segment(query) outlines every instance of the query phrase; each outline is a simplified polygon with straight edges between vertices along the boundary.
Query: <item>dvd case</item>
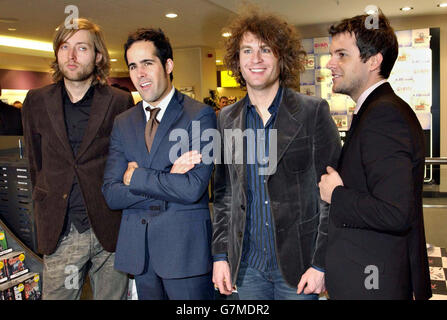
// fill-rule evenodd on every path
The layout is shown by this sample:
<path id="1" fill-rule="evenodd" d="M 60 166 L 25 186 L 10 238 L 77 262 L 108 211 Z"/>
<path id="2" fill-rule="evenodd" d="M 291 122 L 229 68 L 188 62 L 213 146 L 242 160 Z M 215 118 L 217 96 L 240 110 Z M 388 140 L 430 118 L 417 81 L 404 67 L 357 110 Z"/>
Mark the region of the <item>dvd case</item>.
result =
<path id="1" fill-rule="evenodd" d="M 6 236 L 4 230 L 0 229 L 0 256 L 1 256 L 8 253 L 12 252 L 12 248 L 8 248 L 8 246 Z"/>
<path id="2" fill-rule="evenodd" d="M 24 252 L 20 251 L 16 252 L 17 251 L 14 251 L 10 253 L 0 257 L 2 260 L 4 265 L 4 269 L 6 269 L 6 273 L 8 278 L 11 280 L 20 276 L 23 275 L 29 271 L 25 264 L 25 256 Z"/>
<path id="3" fill-rule="evenodd" d="M 8 282 L 0 285 L 0 300 L 41 300 L 41 294 L 40 277 L 38 273 L 29 273 Z"/>

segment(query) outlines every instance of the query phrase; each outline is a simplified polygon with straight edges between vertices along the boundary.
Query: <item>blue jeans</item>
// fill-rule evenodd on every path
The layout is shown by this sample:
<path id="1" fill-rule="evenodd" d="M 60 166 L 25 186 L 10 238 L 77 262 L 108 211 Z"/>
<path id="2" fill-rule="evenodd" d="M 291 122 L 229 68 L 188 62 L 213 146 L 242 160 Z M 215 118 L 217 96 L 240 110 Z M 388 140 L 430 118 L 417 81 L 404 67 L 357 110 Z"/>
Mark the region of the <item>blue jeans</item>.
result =
<path id="1" fill-rule="evenodd" d="M 318 294 L 308 294 L 310 295 L 303 294 L 297 295 L 297 287 L 291 287 L 285 282 L 279 269 L 276 269 L 272 271 L 263 272 L 248 266 L 245 262 L 241 261 L 238 277 L 236 282 L 238 294 L 240 300 L 318 300 Z"/>

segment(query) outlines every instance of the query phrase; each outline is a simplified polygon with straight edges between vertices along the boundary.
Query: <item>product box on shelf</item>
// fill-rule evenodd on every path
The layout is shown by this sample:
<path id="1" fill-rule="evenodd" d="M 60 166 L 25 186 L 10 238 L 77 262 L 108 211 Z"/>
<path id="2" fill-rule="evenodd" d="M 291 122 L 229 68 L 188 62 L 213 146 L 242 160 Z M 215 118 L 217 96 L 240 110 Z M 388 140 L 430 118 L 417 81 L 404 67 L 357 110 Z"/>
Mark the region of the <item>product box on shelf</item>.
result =
<path id="1" fill-rule="evenodd" d="M 40 279 L 39 274 L 35 273 L 29 273 L 22 276 L 1 285 L 0 286 L 0 300 L 40 300 L 41 296 Z"/>
<path id="2" fill-rule="evenodd" d="M 25 260 L 25 256 L 24 252 L 18 251 L 19 252 L 14 251 L 10 253 L 0 257 L 0 258 L 3 262 L 8 278 L 11 280 L 23 275 L 29 271 L 24 261 Z"/>
<path id="3" fill-rule="evenodd" d="M 14 292 L 10 282 L 0 285 L 0 300 L 15 300 L 14 297 Z"/>
<path id="4" fill-rule="evenodd" d="M 8 280 L 7 269 L 5 265 L 4 264 L 3 260 L 0 259 L 0 284 L 6 282 Z"/>
<path id="5" fill-rule="evenodd" d="M 12 252 L 12 248 L 8 248 L 6 236 L 4 230 L 0 229 L 0 256 L 1 256 L 8 253 Z"/>
<path id="6" fill-rule="evenodd" d="M 41 300 L 41 290 L 39 284 L 39 275 L 35 273 L 30 273 L 14 280 L 14 284 L 13 288 L 15 300 Z"/>

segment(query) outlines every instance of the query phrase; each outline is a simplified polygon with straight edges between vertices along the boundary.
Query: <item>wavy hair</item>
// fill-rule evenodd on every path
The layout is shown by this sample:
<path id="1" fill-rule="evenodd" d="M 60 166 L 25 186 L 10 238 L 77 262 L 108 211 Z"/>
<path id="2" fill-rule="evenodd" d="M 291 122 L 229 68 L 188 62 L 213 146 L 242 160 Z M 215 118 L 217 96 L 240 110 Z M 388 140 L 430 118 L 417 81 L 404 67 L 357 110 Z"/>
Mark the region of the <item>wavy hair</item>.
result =
<path id="1" fill-rule="evenodd" d="M 57 53 L 61 45 L 76 32 L 80 30 L 88 30 L 94 43 L 95 53 L 101 53 L 102 58 L 95 66 L 93 73 L 94 77 L 93 84 L 99 83 L 104 85 L 107 84 L 107 77 L 109 76 L 110 68 L 110 58 L 107 50 L 102 32 L 99 26 L 92 22 L 84 18 L 79 18 L 75 20 L 79 28 L 66 28 L 64 23 L 59 26 L 53 40 L 53 48 L 55 56 L 55 60 L 52 62 L 51 67 L 53 71 L 52 77 L 53 81 L 57 82 L 63 79 L 63 75 L 59 67 Z"/>
<path id="2" fill-rule="evenodd" d="M 379 74 L 386 79 L 388 78 L 398 56 L 398 42 L 397 37 L 386 16 L 379 10 L 376 19 L 378 19 L 378 26 L 376 27 L 368 24 L 369 15 L 360 15 L 350 18 L 342 20 L 339 24 L 333 25 L 329 28 L 329 34 L 333 37 L 339 34 L 348 33 L 355 36 L 357 46 L 360 52 L 360 56 L 363 62 L 366 62 L 370 57 L 380 53 L 382 54 L 383 58 Z"/>
<path id="3" fill-rule="evenodd" d="M 225 30 L 231 33 L 231 36 L 226 39 L 224 44 L 226 52 L 224 58 L 225 64 L 241 87 L 246 87 L 246 82 L 240 70 L 240 45 L 245 33 L 249 32 L 253 34 L 272 48 L 274 54 L 278 59 L 280 73 L 279 77 L 280 85 L 287 87 L 297 87 L 298 83 L 299 72 L 303 71 L 306 55 L 301 44 L 301 39 L 295 27 L 291 25 L 279 17 L 269 13 L 262 13 L 255 8 L 250 8 L 236 18 Z"/>

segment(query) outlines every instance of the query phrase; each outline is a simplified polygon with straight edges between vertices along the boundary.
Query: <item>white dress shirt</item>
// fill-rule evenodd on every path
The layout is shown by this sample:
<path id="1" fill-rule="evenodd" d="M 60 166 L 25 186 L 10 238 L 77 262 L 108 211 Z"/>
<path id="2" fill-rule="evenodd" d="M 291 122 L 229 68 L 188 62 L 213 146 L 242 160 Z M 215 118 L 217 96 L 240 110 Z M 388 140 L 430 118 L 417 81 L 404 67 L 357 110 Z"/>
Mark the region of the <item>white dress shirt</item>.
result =
<path id="1" fill-rule="evenodd" d="M 173 85 L 172 88 L 168 95 L 162 99 L 156 107 L 161 109 L 158 113 L 156 117 L 156 118 L 160 123 L 161 121 L 163 116 L 175 92 L 175 89 Z M 143 100 L 142 106 L 144 111 L 146 115 L 146 120 L 147 122 L 150 118 L 150 112 L 145 110 L 148 105 L 150 109 L 156 108 L 147 102 Z"/>

